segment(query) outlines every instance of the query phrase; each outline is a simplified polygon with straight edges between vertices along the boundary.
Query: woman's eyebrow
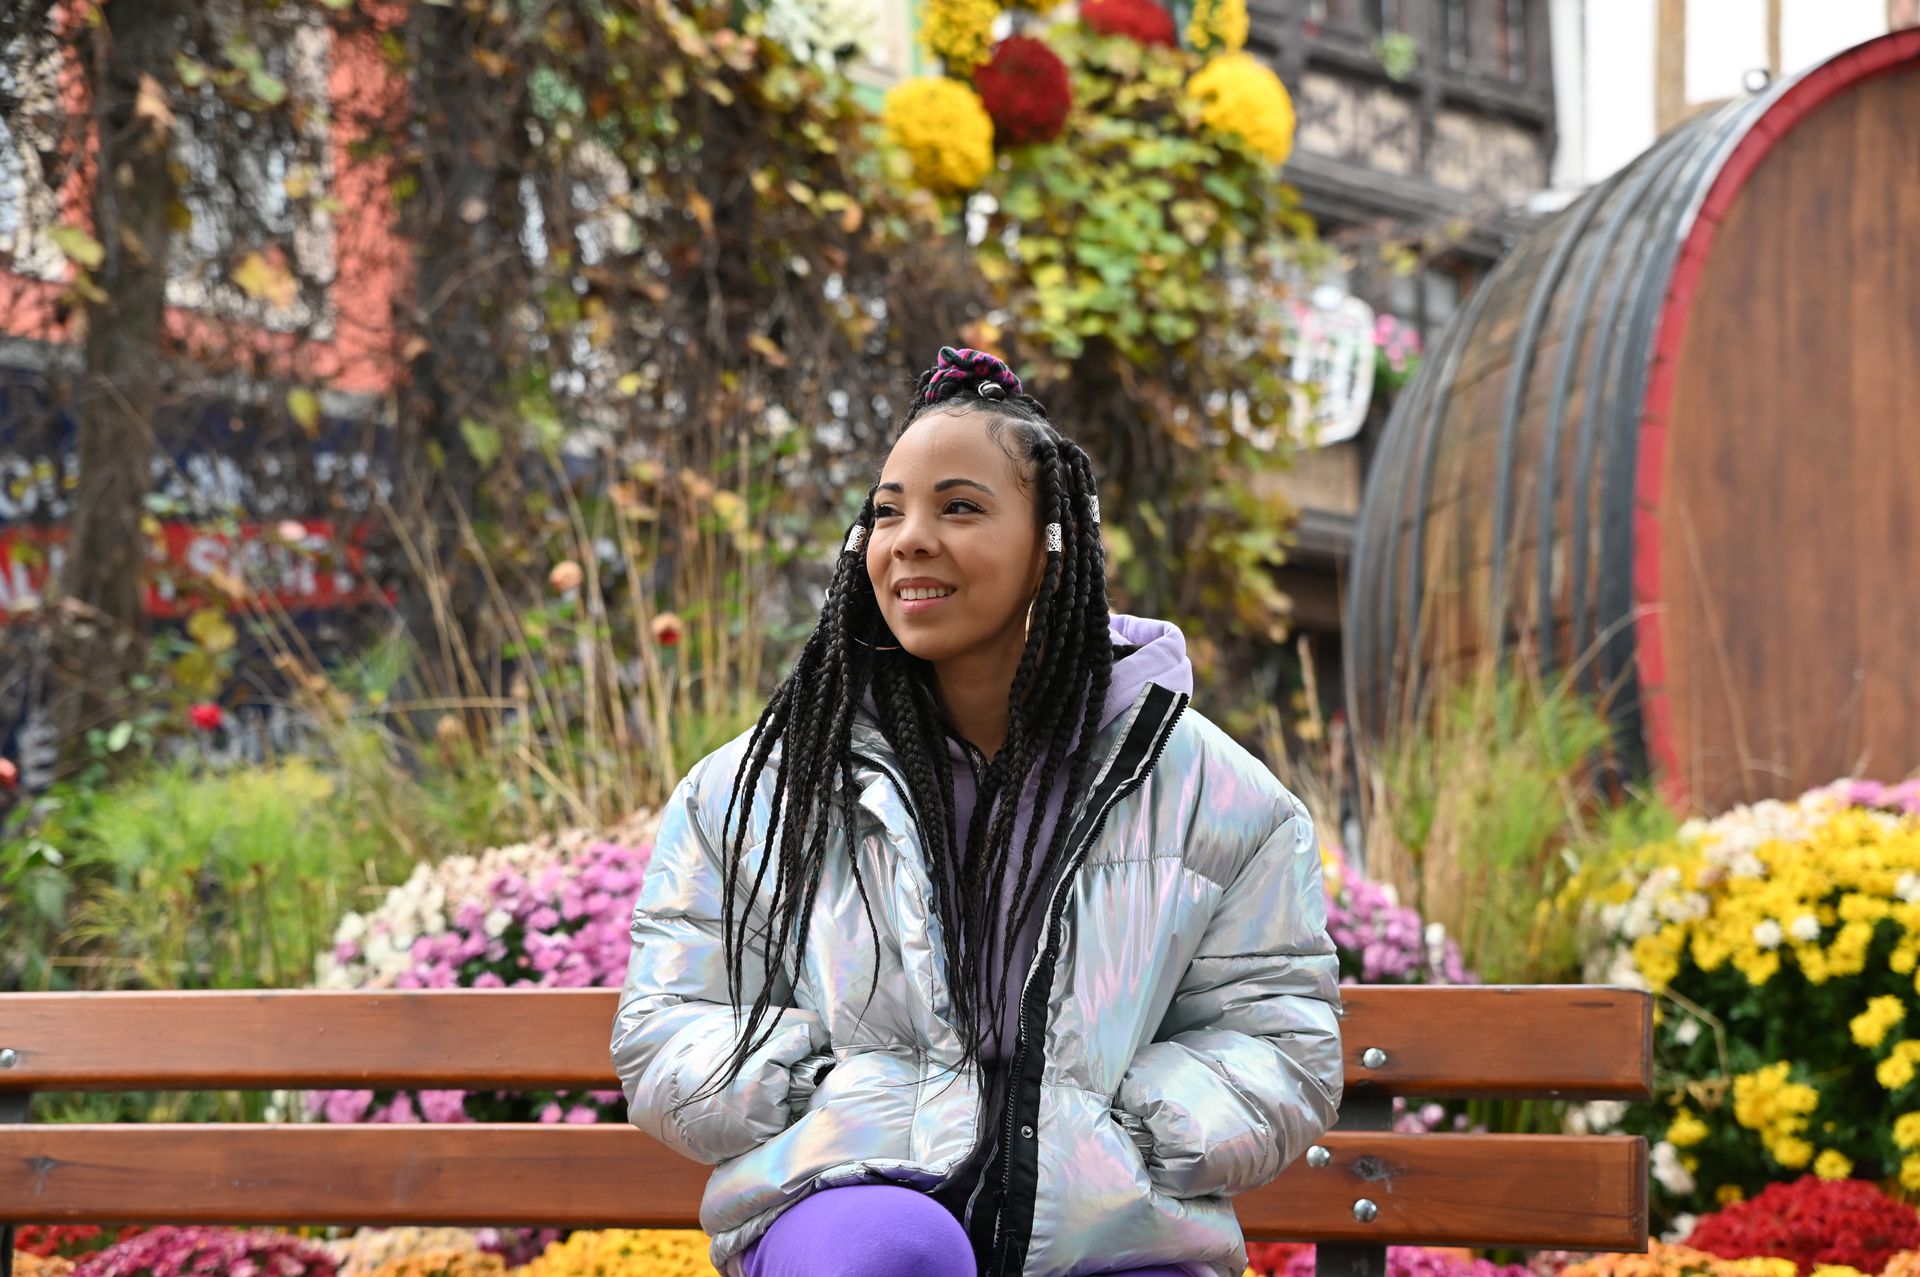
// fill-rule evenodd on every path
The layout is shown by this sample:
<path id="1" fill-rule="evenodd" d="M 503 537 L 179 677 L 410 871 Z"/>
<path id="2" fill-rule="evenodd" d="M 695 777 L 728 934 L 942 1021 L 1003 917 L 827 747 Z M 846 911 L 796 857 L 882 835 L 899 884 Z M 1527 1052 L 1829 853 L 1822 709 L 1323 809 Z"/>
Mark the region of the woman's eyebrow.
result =
<path id="1" fill-rule="evenodd" d="M 940 480 L 933 485 L 933 489 L 936 493 L 945 491 L 957 486 L 969 486 L 977 489 L 991 497 L 997 496 L 992 488 L 984 484 L 970 479 L 958 477 L 951 477 Z M 875 490 L 893 493 L 904 493 L 904 486 L 896 482 L 884 482 L 877 485 Z"/>

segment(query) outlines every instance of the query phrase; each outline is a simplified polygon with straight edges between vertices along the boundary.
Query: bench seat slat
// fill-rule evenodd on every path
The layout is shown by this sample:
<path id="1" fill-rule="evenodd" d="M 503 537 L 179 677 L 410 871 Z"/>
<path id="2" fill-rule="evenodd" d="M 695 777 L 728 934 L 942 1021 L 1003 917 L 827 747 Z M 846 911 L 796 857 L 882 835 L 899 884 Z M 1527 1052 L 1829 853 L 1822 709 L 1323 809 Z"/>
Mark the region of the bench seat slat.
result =
<path id="1" fill-rule="evenodd" d="M 0 1074 L 0 1091 L 269 1089 L 338 1086 L 444 1087 L 474 1090 L 558 1088 L 615 1089 L 607 1047 L 617 994 L 611 990 L 386 991 L 382 992 L 298 991 L 9 995 L 0 1001 L 0 1045 L 18 1051 L 18 1064 Z M 1357 987 L 1346 990 L 1347 1083 L 1352 1092 L 1444 1098 L 1482 1096 L 1637 1100 L 1651 1091 L 1651 1002 L 1644 993 L 1607 987 Z M 1369 1046 L 1386 1052 L 1386 1064 L 1367 1069 L 1360 1059 Z"/>
<path id="2" fill-rule="evenodd" d="M 695 1227 L 705 1171 L 631 1128 L 488 1125 L 385 1127 L 154 1125 L 0 1126 L 0 1222 L 39 1222 L 529 1225 Z M 1253 1238 L 1467 1245 L 1475 1244 L 1635 1250 L 1645 1248 L 1645 1142 L 1633 1138 L 1334 1132 L 1323 1141 L 1335 1155 L 1328 1168 L 1295 1164 L 1275 1183 L 1235 1200 L 1244 1226 Z M 1363 1194 L 1378 1203 L 1379 1217 L 1364 1226 L 1353 1219 L 1352 1202 Z"/>

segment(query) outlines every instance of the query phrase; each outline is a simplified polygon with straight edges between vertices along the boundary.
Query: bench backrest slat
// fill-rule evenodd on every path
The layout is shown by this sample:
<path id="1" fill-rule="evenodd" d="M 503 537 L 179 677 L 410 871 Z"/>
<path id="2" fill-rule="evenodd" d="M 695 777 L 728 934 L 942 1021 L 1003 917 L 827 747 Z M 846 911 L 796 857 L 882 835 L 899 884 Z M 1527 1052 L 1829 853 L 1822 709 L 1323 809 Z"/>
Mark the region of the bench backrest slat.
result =
<path id="1" fill-rule="evenodd" d="M 617 994 L 608 990 L 396 991 L 381 992 L 293 991 L 9 995 L 0 999 L 0 1046 L 17 1052 L 15 1067 L 0 1071 L 0 1091 L 276 1089 L 310 1087 L 445 1087 L 465 1089 L 615 1088 L 607 1049 Z M 1643 993 L 1607 987 L 1357 987 L 1346 990 L 1347 1082 L 1354 1094 L 1641 1099 L 1651 1092 L 1650 999 Z M 1371 1067 L 1364 1062 L 1369 1047 L 1384 1052 L 1384 1063 Z"/>
<path id="2" fill-rule="evenodd" d="M 696 1227 L 705 1171 L 627 1126 L 359 1126 L 0 1126 L 0 1222 L 553 1225 L 552 1226 Z M 1647 1215 L 1645 1142 L 1623 1138 L 1334 1132 L 1324 1138 L 1334 1160 L 1320 1169 L 1299 1161 L 1272 1184 L 1235 1199 L 1236 1211 L 1251 1238 L 1452 1245 L 1478 1244 L 1643 1250 Z M 1364 1195 L 1378 1205 L 1378 1217 L 1365 1225 L 1354 1218 L 1353 1202 Z"/>

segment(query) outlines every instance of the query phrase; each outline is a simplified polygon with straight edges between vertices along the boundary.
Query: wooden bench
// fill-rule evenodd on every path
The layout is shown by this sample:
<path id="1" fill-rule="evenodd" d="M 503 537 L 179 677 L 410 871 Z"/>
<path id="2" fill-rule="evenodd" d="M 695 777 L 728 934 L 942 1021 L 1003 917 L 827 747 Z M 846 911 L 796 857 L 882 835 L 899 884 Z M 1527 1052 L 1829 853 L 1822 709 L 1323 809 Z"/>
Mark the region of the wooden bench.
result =
<path id="1" fill-rule="evenodd" d="M 616 995 L 601 989 L 362 993 L 293 991 L 0 996 L 0 1223 L 170 1223 L 380 1225 L 415 1224 L 695 1228 L 706 1171 L 625 1125 L 30 1124 L 34 1092 L 265 1090 L 304 1088 L 615 1089 L 607 1047 Z M 1486 1097 L 1642 1100 L 1650 1094 L 1650 1000 L 1642 993 L 1595 987 L 1367 988 L 1346 991 L 1347 1094 L 1340 1127 L 1272 1184 L 1234 1200 L 1249 1238 L 1321 1242 L 1322 1273 L 1382 1274 L 1387 1243 L 1645 1250 L 1648 1224 L 1646 1143 L 1636 1137 L 1487 1134 L 1400 1134 L 1389 1131 L 1391 1099 Z"/>

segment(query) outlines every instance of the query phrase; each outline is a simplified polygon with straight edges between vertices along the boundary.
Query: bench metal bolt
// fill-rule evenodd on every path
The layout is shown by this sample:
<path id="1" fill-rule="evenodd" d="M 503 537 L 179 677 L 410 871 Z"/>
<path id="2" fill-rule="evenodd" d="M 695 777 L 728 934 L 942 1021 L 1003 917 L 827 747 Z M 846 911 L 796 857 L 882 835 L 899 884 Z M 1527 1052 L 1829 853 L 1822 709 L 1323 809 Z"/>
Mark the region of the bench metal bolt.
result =
<path id="1" fill-rule="evenodd" d="M 1323 1146 L 1315 1145 L 1309 1148 L 1306 1159 L 1309 1166 L 1315 1169 L 1325 1168 L 1332 1160 L 1330 1151 Z"/>
<path id="2" fill-rule="evenodd" d="M 11 1048 L 0 1048 L 0 1068 L 10 1069 L 16 1065 L 19 1058 L 17 1051 Z"/>
<path id="3" fill-rule="evenodd" d="M 1372 1223 L 1378 1215 L 1378 1208 L 1375 1202 L 1369 1199 L 1364 1198 L 1356 1200 L 1352 1209 L 1353 1216 L 1359 1223 Z"/>
<path id="4" fill-rule="evenodd" d="M 1382 1049 L 1375 1047 L 1369 1047 L 1362 1053 L 1361 1062 L 1364 1067 L 1371 1069 L 1377 1069 L 1383 1067 L 1387 1061 L 1387 1055 Z"/>

